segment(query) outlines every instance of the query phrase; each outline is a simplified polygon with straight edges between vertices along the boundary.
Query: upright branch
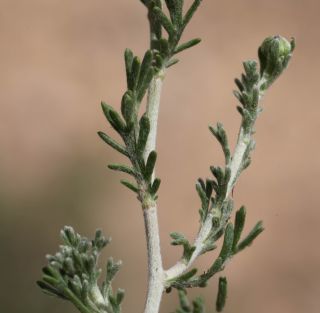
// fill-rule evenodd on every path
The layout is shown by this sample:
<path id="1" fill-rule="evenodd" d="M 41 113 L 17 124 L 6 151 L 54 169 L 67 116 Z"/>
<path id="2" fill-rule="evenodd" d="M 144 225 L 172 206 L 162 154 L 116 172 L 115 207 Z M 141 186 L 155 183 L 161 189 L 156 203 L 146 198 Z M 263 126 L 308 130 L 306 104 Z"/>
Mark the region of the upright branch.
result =
<path id="1" fill-rule="evenodd" d="M 124 145 L 118 143 L 103 132 L 99 132 L 100 137 L 109 145 L 129 158 L 131 166 L 116 164 L 109 165 L 110 169 L 124 172 L 132 176 L 136 182 L 120 181 L 127 187 L 136 193 L 138 199 L 141 203 L 143 210 L 148 253 L 148 285 L 145 308 L 145 313 L 158 313 L 164 287 L 164 273 L 161 255 L 156 202 L 158 189 L 160 185 L 160 179 L 155 177 L 155 166 L 157 157 L 156 148 L 157 125 L 159 112 L 161 89 L 166 69 L 177 63 L 176 54 L 199 43 L 201 39 L 194 39 L 179 45 L 184 30 L 202 1 L 195 0 L 189 9 L 183 15 L 183 0 L 141 0 L 147 9 L 150 29 L 150 48 L 145 54 L 141 63 L 131 50 L 127 49 L 125 53 L 125 60 L 127 80 L 127 90 L 124 94 L 121 105 L 122 118 L 109 104 L 102 103 L 103 110 L 107 119 L 123 140 Z M 147 91 L 147 103 L 145 113 L 140 117 L 138 116 L 139 108 Z M 167 8 L 170 16 L 166 15 L 163 9 L 164 4 Z"/>
<path id="2" fill-rule="evenodd" d="M 212 276 L 224 269 L 226 262 L 239 252 L 251 244 L 256 237 L 263 231 L 262 223 L 258 222 L 251 231 L 243 240 L 239 241 L 244 227 L 246 212 L 245 207 L 241 207 L 236 213 L 234 225 L 229 221 L 233 208 L 233 202 L 231 193 L 240 175 L 249 165 L 251 161 L 251 153 L 255 146 L 253 136 L 255 123 L 258 116 L 262 111 L 260 100 L 266 91 L 287 66 L 295 46 L 294 40 L 289 41 L 279 36 L 274 36 L 266 38 L 258 50 L 260 65 L 260 71 L 255 60 L 250 60 L 243 63 L 244 71 L 240 79 L 234 79 L 238 89 L 234 94 L 240 103 L 237 109 L 241 116 L 241 123 L 237 142 L 232 156 L 226 132 L 222 124 L 218 123 L 216 127 L 209 127 L 211 132 L 221 145 L 225 158 L 225 164 L 224 168 L 217 166 L 210 167 L 213 177 L 205 180 L 199 179 L 196 186 L 201 202 L 200 215 L 200 228 L 194 243 L 190 244 L 184 236 L 176 233 L 172 233 L 173 245 L 183 245 L 184 251 L 182 259 L 176 264 L 165 272 L 167 287 L 185 288 L 205 285 Z M 200 255 L 217 248 L 216 241 L 223 236 L 224 238 L 221 250 L 217 258 L 209 269 L 204 274 L 197 276 L 195 269 L 185 273 Z"/>

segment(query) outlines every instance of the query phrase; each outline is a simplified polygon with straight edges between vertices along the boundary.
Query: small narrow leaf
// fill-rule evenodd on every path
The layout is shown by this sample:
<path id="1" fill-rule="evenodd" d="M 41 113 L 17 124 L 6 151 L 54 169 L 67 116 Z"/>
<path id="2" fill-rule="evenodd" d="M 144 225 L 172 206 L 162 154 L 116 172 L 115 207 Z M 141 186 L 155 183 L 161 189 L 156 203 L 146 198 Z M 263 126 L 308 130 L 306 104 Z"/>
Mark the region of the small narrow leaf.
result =
<path id="1" fill-rule="evenodd" d="M 152 195 L 156 195 L 157 192 L 160 186 L 161 180 L 159 178 L 155 178 L 155 179 L 152 184 L 150 188 L 150 192 Z"/>
<path id="2" fill-rule="evenodd" d="M 166 64 L 166 68 L 168 68 L 178 63 L 179 61 L 179 59 L 173 58 L 171 58 Z"/>
<path id="3" fill-rule="evenodd" d="M 183 20 L 183 29 L 185 28 L 190 21 L 200 4 L 201 4 L 202 0 L 194 0 L 193 4 L 191 6 L 186 13 Z"/>
<path id="4" fill-rule="evenodd" d="M 116 297 L 116 301 L 118 305 L 120 305 L 124 298 L 125 292 L 123 289 L 119 288 L 117 291 Z"/>
<path id="5" fill-rule="evenodd" d="M 145 148 L 150 130 L 150 121 L 147 115 L 145 113 L 141 118 L 139 123 L 140 127 L 139 135 L 138 139 L 137 148 L 137 154 L 141 156 L 142 156 L 143 152 Z"/>
<path id="6" fill-rule="evenodd" d="M 264 229 L 261 221 L 259 221 L 254 227 L 251 231 L 247 236 L 247 237 L 240 242 L 237 248 L 236 252 L 238 252 L 242 250 L 251 245 L 254 240 Z"/>
<path id="7" fill-rule="evenodd" d="M 227 281 L 226 277 L 221 277 L 219 278 L 218 291 L 216 303 L 216 311 L 221 313 L 225 306 L 227 295 Z"/>
<path id="8" fill-rule="evenodd" d="M 106 134 L 100 131 L 99 130 L 98 134 L 101 139 L 110 146 L 119 152 L 127 157 L 129 157 L 129 156 L 128 152 L 127 152 L 125 147 L 119 144 L 114 140 Z"/>
<path id="9" fill-rule="evenodd" d="M 130 89 L 131 79 L 132 64 L 133 60 L 133 53 L 130 49 L 126 49 L 124 54 L 125 64 L 126 72 L 127 84 L 127 88 Z"/>
<path id="10" fill-rule="evenodd" d="M 174 50 L 174 54 L 177 54 L 198 44 L 202 41 L 201 40 L 200 38 L 197 38 L 193 39 L 180 45 Z"/>
<path id="11" fill-rule="evenodd" d="M 141 86 L 152 64 L 153 56 L 153 54 L 151 50 L 147 50 L 147 51 L 144 56 L 141 66 L 139 75 L 138 84 L 138 89 L 142 87 Z"/>
<path id="12" fill-rule="evenodd" d="M 132 69 L 129 78 L 128 89 L 132 91 L 135 91 L 138 81 L 138 79 L 140 71 L 140 61 L 138 57 L 134 57 L 132 63 Z"/>
<path id="13" fill-rule="evenodd" d="M 183 290 L 179 289 L 181 290 L 178 290 L 179 300 L 181 308 L 184 311 L 181 313 L 187 312 L 191 312 L 190 303 L 188 299 L 186 291 L 182 289 Z"/>
<path id="14" fill-rule="evenodd" d="M 108 164 L 108 168 L 112 170 L 118 171 L 129 174 L 130 175 L 134 177 L 137 177 L 137 172 L 132 168 L 125 165 L 117 164 L 110 164 L 109 166 Z"/>
<path id="15" fill-rule="evenodd" d="M 141 65 L 140 73 L 139 77 L 139 81 L 143 80 L 143 78 L 147 72 L 150 67 L 152 63 L 153 58 L 153 54 L 152 50 L 147 50 L 144 55 Z"/>
<path id="16" fill-rule="evenodd" d="M 137 193 L 139 192 L 139 188 L 134 184 L 126 180 L 121 180 L 120 182 L 125 186 L 134 192 Z"/>
<path id="17" fill-rule="evenodd" d="M 231 159 L 231 154 L 228 141 L 227 135 L 225 130 L 223 126 L 223 124 L 219 123 L 218 122 L 216 127 L 212 127 L 210 126 L 209 128 L 212 134 L 214 135 L 221 145 L 222 148 L 225 156 L 225 162 L 227 165 L 230 161 Z"/>
<path id="18" fill-rule="evenodd" d="M 102 109 L 104 113 L 105 116 L 111 125 L 117 132 L 121 134 L 125 129 L 125 125 L 118 113 L 114 110 L 111 106 L 104 102 L 101 102 Z"/>
<path id="19" fill-rule="evenodd" d="M 41 288 L 43 292 L 49 295 L 59 297 L 63 299 L 67 299 L 62 292 L 55 288 L 50 284 L 43 281 L 36 281 L 37 285 Z"/>
<path id="20" fill-rule="evenodd" d="M 122 98 L 121 105 L 121 112 L 126 122 L 128 127 L 132 126 L 134 118 L 135 107 L 135 103 L 133 95 L 131 91 L 126 91 Z"/>
<path id="21" fill-rule="evenodd" d="M 218 257 L 209 269 L 208 271 L 201 275 L 198 282 L 197 281 L 197 285 L 202 285 L 206 283 L 206 281 L 217 273 L 222 270 L 223 264 L 224 261 L 223 261 L 221 257 Z"/>
<path id="22" fill-rule="evenodd" d="M 200 198 L 202 206 L 205 209 L 207 209 L 209 204 L 209 200 L 206 194 L 205 190 L 204 190 L 199 182 L 197 182 L 196 185 L 196 189 Z"/>
<path id="23" fill-rule="evenodd" d="M 183 0 L 165 0 L 166 4 L 167 7 L 170 14 L 171 19 L 174 25 L 176 25 L 178 28 L 182 23 L 182 14 Z"/>
<path id="24" fill-rule="evenodd" d="M 229 258 L 232 252 L 233 238 L 234 231 L 231 223 L 229 223 L 226 228 L 225 230 L 224 239 L 223 245 L 221 250 L 219 256 L 223 261 L 223 262 L 228 258 Z"/>
<path id="25" fill-rule="evenodd" d="M 169 55 L 169 44 L 167 39 L 163 38 L 159 40 L 158 43 L 159 46 L 158 49 L 160 51 L 161 55 L 165 56 Z"/>
<path id="26" fill-rule="evenodd" d="M 235 223 L 234 231 L 233 248 L 232 247 L 233 252 L 235 252 L 237 248 L 237 245 L 239 241 L 244 227 L 246 216 L 246 210 L 244 206 L 243 206 L 236 212 Z"/>
<path id="27" fill-rule="evenodd" d="M 173 37 L 175 33 L 175 31 L 174 27 L 169 19 L 163 12 L 159 7 L 155 7 L 153 10 L 153 12 L 158 20 L 161 24 L 163 27 L 167 32 L 170 37 Z"/>
<path id="28" fill-rule="evenodd" d="M 189 271 L 183 274 L 176 278 L 177 281 L 187 281 L 191 279 L 193 277 L 194 277 L 197 272 L 197 270 L 198 269 L 194 268 Z"/>
<path id="29" fill-rule="evenodd" d="M 110 116 L 111 120 L 110 122 L 114 129 L 120 134 L 121 134 L 126 131 L 126 126 L 124 122 L 120 116 L 116 111 L 112 110 L 110 110 Z"/>
<path id="30" fill-rule="evenodd" d="M 202 298 L 199 297 L 197 298 L 193 301 L 193 313 L 205 313 L 205 309 L 204 302 Z"/>
<path id="31" fill-rule="evenodd" d="M 147 159 L 145 171 L 144 176 L 147 181 L 150 181 L 153 173 L 154 171 L 156 161 L 157 157 L 157 155 L 156 151 L 151 151 Z"/>

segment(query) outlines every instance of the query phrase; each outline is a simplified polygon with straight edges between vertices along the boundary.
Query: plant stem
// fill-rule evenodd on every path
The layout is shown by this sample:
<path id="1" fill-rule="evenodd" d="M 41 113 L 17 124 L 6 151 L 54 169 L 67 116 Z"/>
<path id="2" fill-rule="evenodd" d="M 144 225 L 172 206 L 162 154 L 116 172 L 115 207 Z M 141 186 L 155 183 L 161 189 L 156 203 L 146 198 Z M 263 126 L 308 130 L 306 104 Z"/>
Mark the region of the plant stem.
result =
<path id="1" fill-rule="evenodd" d="M 150 130 L 144 152 L 144 159 L 146 160 L 148 156 L 151 151 L 155 150 L 156 144 L 157 129 L 159 110 L 161 93 L 164 76 L 164 70 L 161 70 L 155 78 L 151 82 L 148 90 L 147 107 L 146 113 L 150 121 Z"/>
<path id="2" fill-rule="evenodd" d="M 172 279 L 183 274 L 193 263 L 201 254 L 204 242 L 208 236 L 212 228 L 212 220 L 213 216 L 211 212 L 209 213 L 199 230 L 198 234 L 195 240 L 194 245 L 196 248 L 191 257 L 188 263 L 186 263 L 181 260 L 177 262 L 174 266 L 165 271 L 165 280 L 167 281 Z M 243 128 L 241 125 L 240 129 L 237 142 L 232 159 L 230 166 L 231 170 L 231 174 L 225 199 L 229 197 L 230 193 L 236 182 L 240 172 L 244 155 L 247 149 L 250 144 L 251 138 L 251 131 L 245 133 Z"/>
<path id="3" fill-rule="evenodd" d="M 158 221 L 156 203 L 153 201 L 149 203 L 142 203 L 143 208 L 148 257 L 148 283 L 146 300 L 145 304 L 144 313 L 157 313 L 159 312 L 164 286 L 164 272 L 162 262 Z M 144 160 L 146 161 L 151 151 L 155 150 L 156 144 L 157 128 L 161 93 L 164 74 L 164 70 L 161 70 L 152 80 L 148 89 L 147 106 L 146 113 L 150 121 L 150 130 L 144 152 Z M 153 40 L 155 37 L 155 31 L 153 27 L 153 22 L 149 14 L 150 34 L 150 47 L 153 48 Z M 154 178 L 154 172 L 152 175 L 152 181 Z"/>
<path id="4" fill-rule="evenodd" d="M 161 254 L 160 249 L 160 243 L 158 223 L 157 213 L 157 209 L 156 205 L 144 209 L 144 217 L 146 236 L 147 240 L 148 260 L 148 287 L 144 313 L 159 313 L 160 304 L 164 287 L 163 270 Z"/>
<path id="5" fill-rule="evenodd" d="M 148 255 L 148 287 L 144 313 L 155 313 L 159 312 L 160 304 L 164 287 L 163 270 L 161 253 L 160 248 L 160 242 L 158 222 L 157 211 L 157 207 L 154 201 L 142 203 L 144 212 L 144 218 Z M 155 149 L 156 144 L 157 126 L 158 115 L 159 111 L 160 98 L 163 76 L 163 72 L 158 75 L 152 81 L 148 91 L 147 110 L 147 115 L 150 120 L 150 130 L 144 154 L 144 159 L 146 160 L 150 152 Z"/>

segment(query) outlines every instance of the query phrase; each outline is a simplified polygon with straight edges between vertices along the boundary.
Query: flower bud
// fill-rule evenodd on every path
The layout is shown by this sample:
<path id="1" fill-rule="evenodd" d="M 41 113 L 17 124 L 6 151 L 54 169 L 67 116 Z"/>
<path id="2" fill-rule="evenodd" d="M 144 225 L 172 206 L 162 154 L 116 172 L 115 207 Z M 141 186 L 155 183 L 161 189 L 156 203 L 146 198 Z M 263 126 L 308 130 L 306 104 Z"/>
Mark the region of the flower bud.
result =
<path id="1" fill-rule="evenodd" d="M 295 46 L 294 38 L 289 42 L 286 38 L 279 36 L 273 36 L 265 39 L 260 47 L 258 51 L 260 63 L 260 71 L 261 77 L 263 77 L 265 81 L 265 88 L 267 88 L 282 72 L 286 67 L 290 59 Z"/>

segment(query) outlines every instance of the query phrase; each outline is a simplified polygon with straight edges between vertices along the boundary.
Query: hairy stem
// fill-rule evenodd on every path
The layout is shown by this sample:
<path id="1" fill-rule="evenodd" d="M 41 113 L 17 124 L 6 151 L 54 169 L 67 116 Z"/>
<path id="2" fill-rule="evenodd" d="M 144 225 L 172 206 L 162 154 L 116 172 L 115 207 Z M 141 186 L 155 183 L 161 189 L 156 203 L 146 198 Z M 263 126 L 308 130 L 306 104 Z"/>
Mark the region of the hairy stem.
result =
<path id="1" fill-rule="evenodd" d="M 165 280 L 168 281 L 174 278 L 183 274 L 186 270 L 190 268 L 194 261 L 201 255 L 203 247 L 204 242 L 208 236 L 212 228 L 212 220 L 213 216 L 210 212 L 201 226 L 199 230 L 198 234 L 194 242 L 195 249 L 188 263 L 186 263 L 181 260 L 177 262 L 174 266 L 165 271 Z M 241 170 L 242 161 L 247 148 L 250 143 L 251 136 L 251 132 L 245 134 L 242 125 L 240 128 L 238 139 L 230 166 L 231 170 L 231 175 L 225 199 L 229 197 L 231 191 L 237 180 L 239 173 Z"/>
<path id="2" fill-rule="evenodd" d="M 151 151 L 155 150 L 156 144 L 157 129 L 159 110 L 161 93 L 164 76 L 164 70 L 161 70 L 157 76 L 151 81 L 148 92 L 147 105 L 147 109 L 146 113 L 150 121 L 150 130 L 144 152 L 144 159 L 146 160 L 148 156 Z"/>
<path id="3" fill-rule="evenodd" d="M 144 313 L 157 313 L 159 312 L 164 286 L 162 258 L 161 254 L 157 210 L 156 204 L 152 200 L 152 203 L 142 203 L 144 211 L 144 220 L 148 254 L 148 285 Z M 157 128 L 161 93 L 164 74 L 164 70 L 161 70 L 156 77 L 153 78 L 148 89 L 147 106 L 146 113 L 150 121 L 150 131 L 147 140 L 146 146 L 143 154 L 145 162 L 146 161 L 151 151 L 155 150 L 156 144 Z M 153 41 L 156 37 L 151 16 L 149 14 L 150 34 L 150 46 L 153 50 Z M 153 181 L 155 173 L 153 171 L 152 179 Z"/>
<path id="4" fill-rule="evenodd" d="M 157 208 L 154 201 L 150 202 L 146 201 L 143 205 L 144 211 L 144 218 L 148 255 L 148 287 L 144 313 L 157 313 L 159 310 L 164 285 L 162 260 L 160 248 L 160 242 L 158 222 L 157 212 Z M 150 131 L 144 153 L 144 159 L 146 160 L 150 152 L 155 149 L 156 143 L 157 127 L 162 81 L 162 73 L 153 79 L 149 88 L 147 104 L 147 115 L 150 120 Z"/>
<path id="5" fill-rule="evenodd" d="M 148 287 L 144 313 L 155 313 L 159 312 L 160 304 L 164 287 L 163 271 L 162 260 L 160 250 L 160 243 L 158 223 L 157 213 L 157 209 L 156 205 L 144 209 L 144 217 L 146 236 L 147 240 L 148 260 Z"/>

